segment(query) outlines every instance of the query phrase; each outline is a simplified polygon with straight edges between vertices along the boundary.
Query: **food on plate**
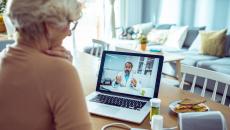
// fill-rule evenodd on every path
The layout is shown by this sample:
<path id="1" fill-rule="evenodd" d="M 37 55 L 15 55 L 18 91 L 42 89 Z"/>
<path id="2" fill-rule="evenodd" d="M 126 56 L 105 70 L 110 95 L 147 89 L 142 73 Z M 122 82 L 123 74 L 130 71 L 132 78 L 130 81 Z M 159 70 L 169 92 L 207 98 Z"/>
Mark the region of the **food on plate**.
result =
<path id="1" fill-rule="evenodd" d="M 206 100 L 204 99 L 191 99 L 188 98 L 184 99 L 180 102 L 177 104 L 186 105 L 194 105 L 206 102 Z"/>
<path id="2" fill-rule="evenodd" d="M 207 101 L 204 99 L 200 100 L 196 99 L 185 99 L 181 101 L 175 106 L 175 107 L 174 111 L 178 113 L 191 112 L 201 112 L 208 111 L 208 109 L 206 105 L 203 103 Z"/>

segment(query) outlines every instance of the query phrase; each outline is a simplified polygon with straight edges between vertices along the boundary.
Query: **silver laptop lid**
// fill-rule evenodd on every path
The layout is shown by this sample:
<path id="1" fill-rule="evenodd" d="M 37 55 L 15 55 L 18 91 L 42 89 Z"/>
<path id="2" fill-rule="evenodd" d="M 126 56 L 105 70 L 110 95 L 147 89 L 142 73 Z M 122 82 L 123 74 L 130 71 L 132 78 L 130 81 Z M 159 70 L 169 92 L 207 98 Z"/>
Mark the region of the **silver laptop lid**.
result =
<path id="1" fill-rule="evenodd" d="M 136 53 L 122 52 L 108 51 L 104 51 L 102 56 L 97 85 L 96 91 L 112 94 L 118 95 L 129 96 L 133 97 L 149 99 L 154 97 L 158 97 L 158 94 L 163 62 L 163 56 L 157 55 L 144 54 Z"/>

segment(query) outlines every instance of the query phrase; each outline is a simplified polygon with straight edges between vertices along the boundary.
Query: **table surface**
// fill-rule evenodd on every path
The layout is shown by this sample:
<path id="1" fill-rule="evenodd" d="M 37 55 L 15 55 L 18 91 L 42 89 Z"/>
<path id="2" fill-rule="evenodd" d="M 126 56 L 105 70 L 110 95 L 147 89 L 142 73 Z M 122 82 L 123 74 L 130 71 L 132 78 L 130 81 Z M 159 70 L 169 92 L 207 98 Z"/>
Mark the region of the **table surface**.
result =
<path id="1" fill-rule="evenodd" d="M 162 82 L 161 83 L 161 84 L 159 92 L 159 97 L 162 101 L 160 113 L 163 115 L 164 119 L 164 127 L 173 127 L 178 125 L 177 120 L 177 115 L 169 110 L 169 104 L 173 101 L 180 99 L 187 98 L 195 98 L 200 99 L 204 98 L 198 95 L 187 92 L 175 87 L 166 85 Z M 76 56 L 77 62 L 76 67 L 79 73 L 83 87 L 85 97 L 86 96 L 92 92 L 95 91 L 96 88 L 98 65 L 97 65 L 99 60 L 98 58 L 82 52 L 78 52 Z M 90 115 L 91 120 L 94 128 L 94 130 L 100 130 L 102 126 L 103 126 L 109 123 L 116 122 L 122 122 L 131 125 L 132 127 L 136 127 L 141 128 L 150 129 L 149 120 L 148 115 L 145 119 L 140 125 L 132 123 L 120 121 L 115 119 L 112 119 L 105 117 L 94 115 Z M 226 119 L 227 125 L 230 126 L 230 108 L 226 106 L 220 104 L 207 99 L 206 105 L 207 104 L 211 110 L 217 111 L 221 111 L 225 117 Z"/>

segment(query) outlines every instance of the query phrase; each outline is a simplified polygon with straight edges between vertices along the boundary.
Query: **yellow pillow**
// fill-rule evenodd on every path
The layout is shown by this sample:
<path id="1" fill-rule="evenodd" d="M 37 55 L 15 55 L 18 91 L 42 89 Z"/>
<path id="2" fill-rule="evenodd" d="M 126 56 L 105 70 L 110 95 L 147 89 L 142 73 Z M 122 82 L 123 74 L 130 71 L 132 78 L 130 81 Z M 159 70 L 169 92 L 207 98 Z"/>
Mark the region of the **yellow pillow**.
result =
<path id="1" fill-rule="evenodd" d="M 201 53 L 207 55 L 219 56 L 220 57 L 224 56 L 224 52 L 225 42 L 226 37 L 227 29 L 222 29 L 224 30 L 209 32 L 200 32 L 201 36 Z"/>

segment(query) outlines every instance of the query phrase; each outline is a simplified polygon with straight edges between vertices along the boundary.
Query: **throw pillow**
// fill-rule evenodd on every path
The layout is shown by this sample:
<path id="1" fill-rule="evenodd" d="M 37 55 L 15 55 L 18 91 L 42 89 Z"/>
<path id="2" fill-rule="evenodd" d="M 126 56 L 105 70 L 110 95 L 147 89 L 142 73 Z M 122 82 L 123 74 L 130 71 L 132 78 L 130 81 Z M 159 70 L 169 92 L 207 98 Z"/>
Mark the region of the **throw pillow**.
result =
<path id="1" fill-rule="evenodd" d="M 192 45 L 193 41 L 195 40 L 199 33 L 199 31 L 204 30 L 205 30 L 206 27 L 204 26 L 200 27 L 189 27 L 185 40 L 183 44 L 183 47 L 188 48 Z"/>
<path id="2" fill-rule="evenodd" d="M 167 39 L 168 34 L 168 30 L 161 30 L 157 29 L 153 29 L 148 33 L 147 37 L 148 41 L 152 42 L 154 44 L 164 44 Z"/>
<path id="3" fill-rule="evenodd" d="M 230 35 L 229 33 L 226 37 L 225 48 L 225 56 L 226 56 L 230 57 Z"/>
<path id="4" fill-rule="evenodd" d="M 167 30 L 171 28 L 171 27 L 177 25 L 175 24 L 160 24 L 156 26 L 156 29 L 164 29 L 165 30 L 166 29 Z"/>
<path id="5" fill-rule="evenodd" d="M 226 37 L 227 29 L 222 29 L 224 30 L 209 32 L 201 32 L 201 53 L 203 54 L 217 56 L 221 57 L 224 56 L 224 47 L 225 47 L 224 45 Z"/>
<path id="6" fill-rule="evenodd" d="M 196 51 L 200 52 L 201 48 L 200 50 L 201 46 L 201 37 L 200 39 L 201 35 L 200 37 L 200 31 L 198 35 L 196 38 L 193 42 L 191 46 L 190 46 L 188 50 L 191 51 Z"/>
<path id="7" fill-rule="evenodd" d="M 177 27 L 173 26 L 169 31 L 169 33 L 167 39 L 165 43 L 165 46 L 168 47 L 177 49 L 181 49 L 183 44 L 186 37 L 187 32 L 188 30 L 188 26 L 181 27 Z"/>

